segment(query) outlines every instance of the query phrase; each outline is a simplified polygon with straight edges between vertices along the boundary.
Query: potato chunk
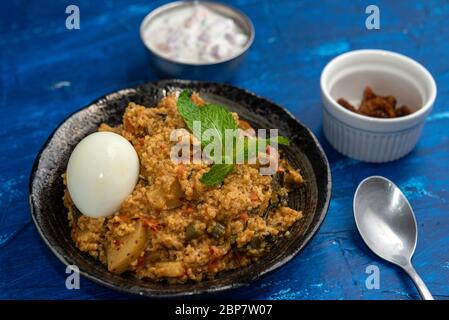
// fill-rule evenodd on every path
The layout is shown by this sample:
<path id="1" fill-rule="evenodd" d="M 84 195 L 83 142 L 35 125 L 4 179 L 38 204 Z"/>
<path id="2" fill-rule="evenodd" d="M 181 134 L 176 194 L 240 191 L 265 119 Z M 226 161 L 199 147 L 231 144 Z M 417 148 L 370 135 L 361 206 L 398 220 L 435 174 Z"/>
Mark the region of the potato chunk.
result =
<path id="1" fill-rule="evenodd" d="M 294 184 L 298 185 L 302 183 L 303 183 L 303 178 L 298 171 L 294 170 L 290 170 L 286 176 L 286 183 L 290 184 Z"/>
<path id="2" fill-rule="evenodd" d="M 107 256 L 108 270 L 114 273 L 120 274 L 126 270 L 129 266 L 131 262 L 138 258 L 141 253 L 145 247 L 146 243 L 146 230 L 141 221 L 138 221 L 133 232 L 127 235 L 114 240 L 108 243 L 107 250 Z"/>
<path id="3" fill-rule="evenodd" d="M 184 195 L 180 184 L 178 180 L 172 176 L 168 175 L 162 177 L 160 181 L 151 186 L 151 189 L 147 193 L 147 198 L 149 202 L 154 209 L 161 210 L 173 209 L 182 205 L 182 199 Z"/>

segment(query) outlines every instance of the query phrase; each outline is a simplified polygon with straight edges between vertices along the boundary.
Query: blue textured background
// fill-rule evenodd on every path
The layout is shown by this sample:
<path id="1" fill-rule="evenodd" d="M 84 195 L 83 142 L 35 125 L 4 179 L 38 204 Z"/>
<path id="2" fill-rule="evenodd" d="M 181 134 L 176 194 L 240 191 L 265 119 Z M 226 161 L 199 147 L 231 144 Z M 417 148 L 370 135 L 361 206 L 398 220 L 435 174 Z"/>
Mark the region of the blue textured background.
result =
<path id="1" fill-rule="evenodd" d="M 288 108 L 318 136 L 331 162 L 334 187 L 329 213 L 319 233 L 302 253 L 280 270 L 246 288 L 219 296 L 224 298 L 291 299 L 404 299 L 417 298 L 417 293 L 410 280 L 394 267 L 380 261 L 364 246 L 355 229 L 351 203 L 356 186 L 364 177 L 375 174 L 386 176 L 396 182 L 408 196 L 415 210 L 419 226 L 419 241 L 414 260 L 417 269 L 437 298 L 449 298 L 449 174 L 449 110 L 446 102 L 449 98 L 449 3 L 445 1 L 374 1 L 381 9 L 381 31 L 365 30 L 365 7 L 373 1 L 287 1 L 237 0 L 231 3 L 246 12 L 256 25 L 256 39 L 245 63 L 233 83 L 270 99 Z M 145 14 L 165 1 L 87 1 L 81 0 L 59 1 L 0 1 L 0 275 L 0 298 L 93 299 L 130 297 L 104 288 L 82 278 L 80 290 L 65 290 L 65 268 L 41 241 L 30 218 L 27 196 L 28 178 L 33 161 L 40 147 L 57 124 L 70 113 L 103 94 L 139 83 L 156 79 L 149 67 L 138 34 L 139 24 Z M 439 91 L 434 111 L 427 120 L 423 136 L 415 150 L 402 160 L 382 165 L 366 164 L 346 158 L 333 150 L 325 140 L 322 133 L 319 91 L 319 75 L 325 64 L 333 57 L 346 51 L 360 48 L 379 48 L 398 51 L 422 62 L 436 78 Z M 77 4 L 81 11 L 81 30 L 65 30 L 65 7 L 70 4 Z M 371 264 L 379 266 L 381 273 L 381 289 L 368 291 L 365 286 L 365 268 Z"/>

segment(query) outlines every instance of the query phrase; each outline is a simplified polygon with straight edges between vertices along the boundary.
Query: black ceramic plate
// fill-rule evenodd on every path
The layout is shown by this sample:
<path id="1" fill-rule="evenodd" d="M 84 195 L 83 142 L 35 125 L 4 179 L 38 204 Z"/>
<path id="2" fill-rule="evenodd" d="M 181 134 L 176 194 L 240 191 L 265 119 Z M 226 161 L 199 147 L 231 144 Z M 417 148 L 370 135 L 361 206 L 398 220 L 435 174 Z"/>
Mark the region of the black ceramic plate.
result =
<path id="1" fill-rule="evenodd" d="M 331 182 L 330 169 L 325 155 L 319 143 L 310 130 L 296 120 L 288 111 L 273 103 L 241 89 L 228 85 L 212 83 L 173 80 L 146 84 L 133 88 L 121 90 L 103 97 L 68 117 L 51 135 L 36 158 L 30 179 L 30 201 L 32 217 L 41 236 L 47 245 L 65 265 L 77 265 L 84 276 L 103 285 L 120 291 L 154 297 L 169 297 L 215 292 L 247 285 L 269 272 L 278 268 L 293 258 L 310 240 L 317 231 L 327 212 L 331 190 Z M 221 273 L 216 278 L 198 283 L 191 283 L 171 285 L 140 280 L 129 274 L 116 275 L 107 271 L 106 267 L 96 260 L 78 250 L 71 239 L 65 210 L 62 199 L 63 189 L 61 175 L 65 170 L 71 152 L 80 140 L 97 129 L 102 122 L 114 125 L 119 124 L 125 108 L 130 101 L 146 106 L 152 106 L 169 92 L 183 88 L 188 88 L 196 91 L 207 100 L 224 104 L 234 111 L 257 128 L 278 128 L 281 134 L 290 138 L 291 146 L 284 148 L 285 156 L 293 166 L 300 169 L 305 181 L 302 187 L 290 193 L 290 206 L 304 212 L 306 218 L 297 222 L 291 229 L 291 237 L 278 241 L 269 253 L 256 262 L 245 268 Z"/>

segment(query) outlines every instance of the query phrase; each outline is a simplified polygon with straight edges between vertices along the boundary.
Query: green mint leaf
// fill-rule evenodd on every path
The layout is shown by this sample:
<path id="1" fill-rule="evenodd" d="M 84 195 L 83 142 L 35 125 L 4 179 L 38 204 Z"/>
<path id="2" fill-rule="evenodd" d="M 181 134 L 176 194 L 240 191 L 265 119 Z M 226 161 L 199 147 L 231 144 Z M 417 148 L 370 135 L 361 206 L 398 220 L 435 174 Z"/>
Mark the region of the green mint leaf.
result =
<path id="1" fill-rule="evenodd" d="M 276 140 L 277 142 L 277 144 L 282 145 L 288 145 L 290 144 L 290 140 L 286 137 L 282 136 L 276 136 L 278 137 L 271 138 L 270 141 Z"/>
<path id="2" fill-rule="evenodd" d="M 191 92 L 187 90 L 183 90 L 180 94 L 177 101 L 178 111 L 185 121 L 188 128 L 198 139 L 201 139 L 201 143 L 203 147 L 209 144 L 210 140 L 205 138 L 204 134 L 206 130 L 212 130 L 211 135 L 219 139 L 221 145 L 224 146 L 225 136 L 225 130 L 227 129 L 236 130 L 238 127 L 231 113 L 223 106 L 216 104 L 207 104 L 202 107 L 198 107 L 190 98 Z M 201 130 L 199 132 L 193 123 L 196 121 L 200 122 L 201 126 Z"/>
<path id="3" fill-rule="evenodd" d="M 209 145 L 209 139 L 207 139 L 204 134 L 208 130 L 212 130 L 208 132 L 210 134 L 218 139 L 223 148 L 225 147 L 225 137 L 226 129 L 236 131 L 238 127 L 231 113 L 224 107 L 219 105 L 213 104 L 208 104 L 200 108 L 201 134 L 201 142 L 203 146 Z"/>
<path id="4" fill-rule="evenodd" d="M 243 146 L 244 156 L 246 160 L 248 160 L 256 156 L 258 151 L 259 145 L 261 143 L 265 143 L 266 147 L 275 141 L 276 141 L 278 145 L 289 145 L 290 142 L 289 139 L 283 136 L 279 136 L 268 139 L 245 137 L 244 139 Z M 250 143 L 252 143 L 251 147 L 253 148 L 250 148 Z M 255 148 L 254 146 L 255 143 Z"/>
<path id="5" fill-rule="evenodd" d="M 185 121 L 188 128 L 198 140 L 199 139 L 203 148 L 207 147 L 211 143 L 218 143 L 214 139 L 219 139 L 218 144 L 222 146 L 222 155 L 212 155 L 214 159 L 221 159 L 223 163 L 227 159 L 236 159 L 236 149 L 237 142 L 243 143 L 243 150 L 245 159 L 248 160 L 257 155 L 258 147 L 261 142 L 267 145 L 274 142 L 281 145 L 289 145 L 289 139 L 283 136 L 279 136 L 269 139 L 240 137 L 237 139 L 233 134 L 231 141 L 226 135 L 226 129 L 232 130 L 234 135 L 238 128 L 236 121 L 230 112 L 226 107 L 216 104 L 210 103 L 200 107 L 195 104 L 190 98 L 192 93 L 188 90 L 183 90 L 180 94 L 177 101 L 178 111 Z M 221 183 L 225 178 L 234 168 L 234 164 L 219 164 L 215 163 L 199 180 L 204 184 L 210 186 Z M 233 143 L 233 147 L 232 154 L 225 154 L 226 149 L 226 143 Z M 255 144 L 256 147 L 250 148 L 250 144 Z M 206 130 L 210 136 L 205 135 Z M 197 124 L 200 123 L 200 128 Z"/>
<path id="6" fill-rule="evenodd" d="M 189 90 L 183 90 L 180 94 L 178 98 L 177 103 L 178 110 L 180 114 L 183 118 L 189 130 L 193 131 L 193 121 L 200 121 L 200 112 L 201 108 L 194 104 L 192 100 L 190 99 L 191 93 Z"/>
<path id="7" fill-rule="evenodd" d="M 204 173 L 200 179 L 200 182 L 208 186 L 211 186 L 216 185 L 221 183 L 229 173 L 233 170 L 234 166 L 233 164 L 214 164 L 210 169 L 208 172 Z"/>

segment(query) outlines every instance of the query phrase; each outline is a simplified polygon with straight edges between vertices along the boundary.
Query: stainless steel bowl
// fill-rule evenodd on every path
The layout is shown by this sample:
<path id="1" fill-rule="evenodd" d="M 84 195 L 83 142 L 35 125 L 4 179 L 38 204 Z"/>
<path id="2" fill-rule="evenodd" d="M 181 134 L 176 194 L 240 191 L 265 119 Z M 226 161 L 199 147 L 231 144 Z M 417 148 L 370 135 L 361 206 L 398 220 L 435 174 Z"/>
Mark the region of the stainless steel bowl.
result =
<path id="1" fill-rule="evenodd" d="M 207 63 L 185 63 L 169 59 L 162 56 L 145 41 L 144 32 L 156 17 L 171 11 L 186 6 L 190 6 L 197 2 L 187 1 L 176 1 L 159 7 L 149 13 L 143 20 L 140 26 L 140 36 L 143 43 L 146 48 L 150 58 L 150 61 L 161 78 L 173 78 L 197 80 L 223 81 L 227 81 L 233 76 L 243 60 L 254 39 L 255 32 L 251 20 L 242 12 L 230 6 L 215 2 L 201 1 L 201 4 L 218 13 L 233 19 L 248 36 L 248 41 L 241 51 L 235 55 L 217 62 Z"/>

